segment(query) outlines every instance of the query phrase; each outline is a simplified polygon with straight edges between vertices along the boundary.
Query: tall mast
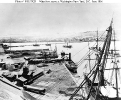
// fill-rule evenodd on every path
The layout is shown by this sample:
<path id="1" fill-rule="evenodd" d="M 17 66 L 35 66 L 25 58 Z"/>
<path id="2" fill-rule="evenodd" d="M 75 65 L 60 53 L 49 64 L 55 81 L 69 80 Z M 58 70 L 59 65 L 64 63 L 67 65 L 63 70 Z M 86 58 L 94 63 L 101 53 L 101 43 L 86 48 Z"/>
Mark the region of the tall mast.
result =
<path id="1" fill-rule="evenodd" d="M 88 43 L 89 53 L 88 58 L 89 56 L 89 68 L 91 72 L 91 68 L 90 59 L 91 61 L 90 56 L 90 51 L 89 40 Z"/>
<path id="2" fill-rule="evenodd" d="M 106 38 L 103 45 L 102 49 L 101 49 L 99 58 L 97 62 L 97 64 L 93 67 L 96 68 L 94 67 L 97 66 L 94 73 L 93 74 L 93 78 L 91 83 L 92 83 L 90 88 L 89 91 L 88 95 L 87 96 L 86 100 L 88 100 L 90 96 L 92 91 L 93 85 L 94 82 L 98 72 L 99 72 L 99 67 L 100 69 L 101 76 L 99 80 L 99 85 L 104 85 L 104 68 L 106 61 L 106 59 L 108 55 L 111 42 L 112 30 L 112 20 L 111 23 L 107 30 L 106 29 L 107 33 Z M 86 80 L 85 78 L 82 82 L 72 95 L 69 99 L 70 100 L 74 99 L 73 98 L 76 94 L 82 87 L 86 82 Z M 90 72 L 87 76 L 91 77 L 92 75 L 91 73 L 91 76 L 89 76 L 90 74 Z"/>
<path id="3" fill-rule="evenodd" d="M 98 48 L 98 28 L 97 30 L 97 50 Z"/>
<path id="4" fill-rule="evenodd" d="M 115 68 L 115 72 L 116 84 L 116 93 L 117 99 L 119 97 L 118 90 L 118 80 L 117 73 L 118 69 L 116 56 L 116 45 L 115 41 L 116 43 L 115 36 L 115 30 L 114 33 L 114 53 L 115 51 L 114 55 L 114 59 L 115 61 L 114 60 Z"/>

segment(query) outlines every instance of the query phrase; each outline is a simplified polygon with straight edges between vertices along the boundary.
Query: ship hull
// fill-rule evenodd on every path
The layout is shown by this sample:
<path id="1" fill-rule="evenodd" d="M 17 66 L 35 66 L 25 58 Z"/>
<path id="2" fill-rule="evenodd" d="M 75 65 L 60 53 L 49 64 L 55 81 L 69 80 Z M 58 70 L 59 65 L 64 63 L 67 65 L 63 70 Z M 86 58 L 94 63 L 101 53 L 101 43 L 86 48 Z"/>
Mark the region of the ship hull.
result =
<path id="1" fill-rule="evenodd" d="M 96 98 L 96 94 L 97 86 L 93 86 L 90 94 L 90 100 L 121 100 L 121 98 L 113 97 L 115 98 L 113 98 L 106 96 L 103 95 L 99 89 L 99 93 L 97 97 Z M 86 76 L 85 75 L 86 85 L 86 91 L 88 96 L 90 89 L 91 86 L 88 84 L 92 84 L 90 82 L 92 81 Z"/>

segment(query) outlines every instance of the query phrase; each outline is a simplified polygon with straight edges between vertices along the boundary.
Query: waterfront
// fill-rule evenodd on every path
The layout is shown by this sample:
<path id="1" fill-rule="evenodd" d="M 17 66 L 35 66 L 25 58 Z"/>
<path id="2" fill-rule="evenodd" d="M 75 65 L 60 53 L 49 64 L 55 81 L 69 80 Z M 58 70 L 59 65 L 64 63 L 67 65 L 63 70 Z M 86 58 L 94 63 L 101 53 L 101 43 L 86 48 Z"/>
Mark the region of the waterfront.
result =
<path id="1" fill-rule="evenodd" d="M 53 50 L 57 48 L 57 52 L 59 55 L 60 58 L 60 54 L 63 50 L 65 53 L 71 53 L 72 55 L 71 54 L 72 59 L 75 63 L 79 61 L 84 54 L 85 56 L 84 51 L 86 54 L 86 52 L 88 48 L 88 43 L 86 42 L 84 43 L 69 43 L 69 45 L 72 45 L 72 48 L 65 48 L 62 46 L 67 44 L 65 43 L 66 44 L 62 43 L 52 43 L 51 46 L 45 46 L 43 42 L 43 44 L 41 43 L 40 42 L 40 46 L 35 46 L 31 45 L 35 43 L 29 43 L 31 44 L 25 43 L 27 44 L 23 43 L 25 44 L 20 43 L 22 44 L 17 43 L 19 44 L 15 43 L 12 43 L 9 45 L 13 46 L 15 46 L 10 48 L 12 50 L 24 50 L 29 49 L 27 50 L 39 49 L 43 49 L 41 48 L 46 49 L 44 48 L 48 49 Z M 1 89 L 1 93 L 5 94 L 9 93 L 7 94 L 12 94 L 7 96 L 11 96 L 9 98 L 15 97 L 17 96 L 11 93 L 5 92 L 3 91 L 7 91 L 9 90 L 4 90 L 2 86 Z M 4 62 L 11 62 L 13 61 L 9 59 L 9 61 L 5 60 L 6 58 L 5 57 L 3 58 L 3 55 L 1 55 L 1 59 L 3 59 L 4 59 Z M 14 47 L 17 46 L 19 45 L 28 45 L 30 46 L 20 47 Z M 69 76 L 70 76 L 70 75 L 69 71 L 67 71 Z M 71 79 L 73 82 L 73 78 L 68 78 Z M 66 70 L 62 70 L 65 72 L 66 72 Z M 60 67 L 63 68 L 63 66 Z M 64 84 L 64 83 L 65 82 L 61 83 Z M 78 46 L 78 50 L 77 48 Z"/>
<path id="2" fill-rule="evenodd" d="M 21 47 L 12 47 L 11 50 L 23 50 L 30 49 L 28 50 L 39 49 L 43 49 L 41 48 L 45 49 L 49 49 L 52 50 L 56 49 L 57 46 L 57 52 L 60 56 L 60 54 L 63 50 L 65 53 L 71 53 L 71 57 L 73 61 L 77 64 L 89 50 L 88 51 L 89 46 L 90 48 L 94 46 L 95 47 L 94 43 L 95 44 L 97 44 L 93 42 L 87 43 L 89 42 L 81 42 L 79 43 L 69 43 L 69 45 L 72 45 L 72 48 L 65 48 L 62 46 L 67 44 L 65 43 L 52 43 L 51 46 L 46 46 L 45 44 L 47 43 L 37 43 L 41 45 L 39 46 L 35 46 L 31 45 L 35 43 L 20 43 L 22 44 L 18 43 L 11 43 L 12 46 L 24 45 L 28 45 L 29 46 Z M 79 66 L 78 67 L 78 74 L 79 76 L 83 76 L 83 72 L 86 70 L 84 69 L 85 65 L 83 64 Z M 121 47 L 118 45 L 120 45 L 120 41 L 115 45 L 117 45 L 117 49 L 120 50 L 121 50 Z M 82 82 L 81 81 L 83 80 L 83 78 L 78 81 L 80 82 L 75 82 L 78 84 Z M 102 42 L 98 44 L 100 45 L 98 46 L 102 46 Z M 1 89 L 2 92 L 1 93 L 5 90 Z M 111 46 L 112 48 L 113 43 Z M 2 86 L 1 88 L 3 88 Z"/>
<path id="3" fill-rule="evenodd" d="M 15 46 L 8 49 L 12 51 L 13 50 L 31 50 L 42 49 L 46 49 L 53 50 L 57 49 L 57 52 L 60 56 L 60 54 L 63 50 L 65 53 L 71 53 L 72 59 L 75 63 L 79 61 L 87 51 L 88 49 L 88 42 L 81 42 L 73 43 L 69 43 L 69 45 L 72 45 L 72 48 L 65 48 L 62 46 L 67 44 L 63 42 L 47 42 L 52 45 L 50 46 L 48 46 L 44 45 L 48 43 L 46 42 L 40 42 L 36 43 L 40 45 L 38 46 L 33 46 L 34 43 L 35 45 L 34 41 L 33 43 L 10 43 L 12 44 L 8 43 L 3 43 L 8 45 L 11 46 Z M 91 46 L 95 43 L 90 43 L 90 47 Z"/>

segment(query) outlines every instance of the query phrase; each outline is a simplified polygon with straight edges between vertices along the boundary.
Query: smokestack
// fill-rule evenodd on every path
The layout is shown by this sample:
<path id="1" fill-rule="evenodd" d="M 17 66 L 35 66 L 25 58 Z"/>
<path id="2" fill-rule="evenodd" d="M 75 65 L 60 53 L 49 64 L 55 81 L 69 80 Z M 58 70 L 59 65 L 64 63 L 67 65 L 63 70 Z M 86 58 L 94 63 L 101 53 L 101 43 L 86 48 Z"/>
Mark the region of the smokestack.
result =
<path id="1" fill-rule="evenodd" d="M 71 61 L 71 53 L 69 53 L 69 61 Z"/>

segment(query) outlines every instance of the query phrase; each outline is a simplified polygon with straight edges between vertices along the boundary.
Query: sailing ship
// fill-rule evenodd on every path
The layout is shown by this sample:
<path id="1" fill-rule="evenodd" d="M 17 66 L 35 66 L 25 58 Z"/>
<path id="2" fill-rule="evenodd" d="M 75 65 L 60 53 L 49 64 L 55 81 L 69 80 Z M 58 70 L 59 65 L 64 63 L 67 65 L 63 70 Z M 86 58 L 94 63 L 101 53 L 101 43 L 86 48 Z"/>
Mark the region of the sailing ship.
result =
<path id="1" fill-rule="evenodd" d="M 95 47 L 93 47 L 94 55 L 96 56 L 95 59 L 91 59 L 91 57 L 89 57 L 93 54 L 89 49 L 88 56 L 86 56 L 90 58 L 88 60 L 89 62 L 88 67 L 86 64 L 86 70 L 89 67 L 90 70 L 83 75 L 84 77 L 82 81 L 76 89 L 74 93 L 71 96 L 69 100 L 74 100 L 72 99 L 77 98 L 76 95 L 79 91 L 83 91 L 83 92 L 82 97 L 84 97 L 77 100 L 121 100 L 120 93 L 121 93 L 120 90 L 121 83 L 119 82 L 120 78 L 120 76 L 118 78 L 118 75 L 120 75 L 120 71 L 121 68 L 118 67 L 119 60 L 118 57 L 120 57 L 120 56 L 116 49 L 116 45 L 115 32 L 113 26 L 113 18 L 109 26 L 106 30 L 105 32 L 107 33 L 106 36 L 106 37 L 102 46 L 102 49 L 101 46 L 99 50 L 99 48 L 98 37 L 97 39 L 97 43 Z M 92 67 L 91 60 L 93 60 L 94 64 Z M 112 49 L 111 45 L 112 46 L 113 44 L 113 49 Z M 114 42 L 112 45 L 112 41 Z M 111 61 L 111 62 L 108 61 L 112 60 Z M 84 94 L 85 92 L 85 95 L 83 95 Z M 95 52 L 96 50 L 96 54 Z"/>

